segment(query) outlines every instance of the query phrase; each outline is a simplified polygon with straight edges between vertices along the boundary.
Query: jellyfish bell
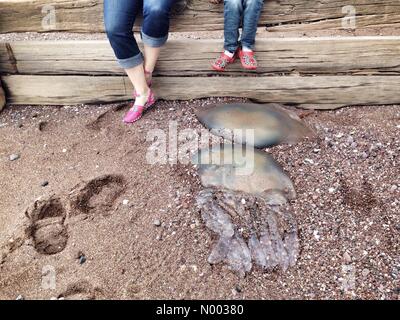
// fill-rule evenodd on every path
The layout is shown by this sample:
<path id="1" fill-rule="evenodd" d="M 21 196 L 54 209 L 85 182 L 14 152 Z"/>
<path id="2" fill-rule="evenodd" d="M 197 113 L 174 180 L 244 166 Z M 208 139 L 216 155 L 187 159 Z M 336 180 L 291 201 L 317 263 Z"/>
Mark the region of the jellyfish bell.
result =
<path id="1" fill-rule="evenodd" d="M 264 152 L 241 145 L 224 144 L 215 148 L 212 147 L 201 149 L 192 157 L 192 163 L 197 165 L 202 185 L 207 188 L 212 187 L 244 192 L 270 198 L 272 190 L 276 195 L 276 190 L 280 191 L 288 200 L 294 199 L 296 195 L 293 184 L 290 179 L 278 163 L 274 160 L 272 156 Z"/>
<path id="2" fill-rule="evenodd" d="M 218 104 L 199 111 L 196 114 L 199 121 L 214 134 L 222 137 L 240 144 L 250 144 L 257 148 L 264 148 L 273 146 L 284 143 L 295 143 L 307 137 L 312 137 L 313 133 L 299 118 L 296 114 L 285 109 L 281 106 L 276 104 L 229 103 L 231 104 Z M 252 131 L 254 136 L 250 138 L 246 132 Z M 235 135 L 235 131 L 244 133 Z"/>

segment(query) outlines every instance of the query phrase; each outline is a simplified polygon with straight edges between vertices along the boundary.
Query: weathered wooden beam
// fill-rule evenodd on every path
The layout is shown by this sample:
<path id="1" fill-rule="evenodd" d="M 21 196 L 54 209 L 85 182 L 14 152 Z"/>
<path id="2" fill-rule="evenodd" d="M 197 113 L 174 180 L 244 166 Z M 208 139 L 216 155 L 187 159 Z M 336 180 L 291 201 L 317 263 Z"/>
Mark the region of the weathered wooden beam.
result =
<path id="1" fill-rule="evenodd" d="M 10 44 L 0 42 L 0 74 L 15 73 L 17 73 L 16 64 L 16 62 L 14 58 Z"/>
<path id="2" fill-rule="evenodd" d="M 0 110 L 1 112 L 4 107 L 6 103 L 6 101 L 5 94 L 3 88 L 2 89 L 1 78 L 0 81 Z"/>
<path id="3" fill-rule="evenodd" d="M 400 54 L 400 37 L 377 37 L 278 38 L 270 39 L 260 39 L 257 44 L 257 55 L 259 62 L 258 75 L 302 74 L 366 74 L 370 75 L 383 74 L 400 74 L 399 58 Z M 13 70 L 11 63 L 0 64 L 0 73 L 42 74 L 66 74 L 117 75 L 122 75 L 123 71 L 116 63 L 113 51 L 107 41 L 25 41 L 7 44 L 16 62 Z M 201 76 L 216 74 L 210 67 L 210 63 L 221 51 L 221 40 L 175 40 L 169 42 L 162 52 L 157 68 L 157 74 L 167 76 L 182 76 L 186 75 Z M 242 75 L 243 71 L 239 62 L 229 67 L 229 71 L 223 75 Z"/>
<path id="4" fill-rule="evenodd" d="M 183 100 L 207 97 L 228 96 L 250 98 L 260 102 L 272 102 L 301 105 L 311 108 L 320 109 L 351 105 L 399 104 L 400 100 L 398 89 L 400 85 L 400 76 L 310 76 L 306 77 L 296 76 L 282 76 L 275 77 L 156 77 L 154 85 L 154 90 L 161 99 Z M 16 104 L 47 104 L 54 105 L 124 101 L 132 98 L 132 87 L 129 80 L 125 77 L 119 76 L 54 76 L 22 75 L 10 75 L 2 78 L 10 94 L 9 102 Z"/>
<path id="5" fill-rule="evenodd" d="M 379 0 L 375 1 L 361 0 L 350 1 L 346 0 L 266 0 L 263 13 L 260 22 L 260 26 L 269 26 L 270 30 L 282 31 L 289 30 L 339 30 L 347 26 L 345 17 L 352 13 L 354 7 L 356 17 L 355 26 L 360 29 L 377 28 L 400 28 L 400 4 L 398 0 Z M 57 31 L 80 32 L 103 32 L 103 0 L 1 0 L 0 5 L 0 33 L 33 31 L 34 32 Z M 223 4 L 216 5 L 210 4 L 208 0 L 180 0 L 172 21 L 171 31 L 206 31 L 223 30 Z"/>

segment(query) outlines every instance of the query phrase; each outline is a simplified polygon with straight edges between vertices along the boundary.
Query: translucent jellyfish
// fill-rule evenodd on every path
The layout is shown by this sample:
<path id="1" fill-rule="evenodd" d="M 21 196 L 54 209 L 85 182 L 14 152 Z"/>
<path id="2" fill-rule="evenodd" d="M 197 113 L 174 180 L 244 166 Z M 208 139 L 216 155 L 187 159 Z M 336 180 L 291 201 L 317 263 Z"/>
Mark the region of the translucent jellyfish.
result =
<path id="1" fill-rule="evenodd" d="M 193 162 L 198 165 L 200 178 L 203 186 L 208 187 L 224 188 L 229 190 L 240 191 L 252 194 L 259 195 L 266 193 L 270 193 L 277 190 L 283 194 L 284 198 L 293 199 L 296 195 L 294 187 L 290 179 L 278 163 L 274 160 L 272 156 L 262 151 L 240 145 L 225 144 L 220 148 L 213 147 L 199 150 L 197 154 L 193 157 Z M 279 200 L 274 201 L 282 201 L 282 194 Z"/>
<path id="2" fill-rule="evenodd" d="M 202 218 L 207 227 L 217 235 L 218 239 L 213 248 L 208 260 L 212 264 L 225 263 L 232 270 L 242 276 L 251 271 L 254 264 L 265 270 L 281 269 L 285 271 L 296 263 L 299 252 L 299 246 L 297 225 L 288 205 L 283 203 L 277 204 L 271 204 L 271 198 L 267 195 L 262 197 L 228 190 L 204 189 L 198 194 L 197 204 L 202 214 Z"/>
<path id="3" fill-rule="evenodd" d="M 293 113 L 276 104 L 231 103 L 215 105 L 205 109 L 200 110 L 196 114 L 200 122 L 214 134 L 225 138 L 229 140 L 234 140 L 235 143 L 251 145 L 257 148 L 262 148 L 269 147 L 283 143 L 295 143 L 307 137 L 313 136 L 312 131 Z M 245 130 L 252 130 L 254 134 L 254 139 L 245 134 Z M 241 134 L 235 134 L 235 129 L 244 132 Z"/>

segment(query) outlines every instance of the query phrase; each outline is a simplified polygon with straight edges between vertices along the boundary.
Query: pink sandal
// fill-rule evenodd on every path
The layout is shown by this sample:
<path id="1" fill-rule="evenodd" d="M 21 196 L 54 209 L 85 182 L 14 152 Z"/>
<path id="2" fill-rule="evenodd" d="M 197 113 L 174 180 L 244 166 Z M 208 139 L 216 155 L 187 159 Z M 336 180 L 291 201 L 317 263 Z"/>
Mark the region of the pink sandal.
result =
<path id="1" fill-rule="evenodd" d="M 134 123 L 140 119 L 145 111 L 155 104 L 156 100 L 153 92 L 150 88 L 147 101 L 144 106 L 134 104 L 126 114 L 123 120 L 126 124 Z M 136 92 L 135 97 L 141 97 Z"/>

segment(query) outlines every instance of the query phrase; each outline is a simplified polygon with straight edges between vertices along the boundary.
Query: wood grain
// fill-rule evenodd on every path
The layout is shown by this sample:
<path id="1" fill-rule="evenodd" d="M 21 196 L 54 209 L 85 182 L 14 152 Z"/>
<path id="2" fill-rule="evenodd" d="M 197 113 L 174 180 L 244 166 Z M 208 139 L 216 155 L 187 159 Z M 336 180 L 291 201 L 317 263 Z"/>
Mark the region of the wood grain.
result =
<path id="1" fill-rule="evenodd" d="M 259 63 L 259 70 L 252 75 L 313 74 L 395 75 L 400 73 L 400 37 L 372 37 L 285 38 L 260 39 L 257 44 L 257 56 Z M 25 41 L 8 44 L 15 60 L 14 68 L 9 60 L 0 63 L 0 73 L 39 74 L 77 74 L 100 75 L 123 75 L 124 73 L 115 60 L 114 54 L 107 41 Z M 191 40 L 171 40 L 163 50 L 155 74 L 167 76 L 204 76 L 217 74 L 210 67 L 211 61 L 217 57 L 221 50 L 221 40 Z M 243 75 L 243 70 L 238 62 L 230 67 L 228 72 L 222 75 Z M 186 52 L 190 47 L 191 53 Z"/>
<path id="2" fill-rule="evenodd" d="M 272 31 L 296 30 L 300 31 L 321 30 L 338 30 L 343 29 L 343 19 L 349 14 L 345 7 L 351 4 L 354 8 L 356 15 L 356 29 L 385 28 L 400 29 L 400 4 L 398 0 L 378 0 L 374 1 L 362 0 L 338 0 L 334 1 L 328 0 L 266 0 L 259 25 L 266 26 Z M 36 32 L 55 31 L 82 32 L 103 32 L 103 0 L 1 0 L 0 5 L 0 33 L 32 31 Z M 180 0 L 172 17 L 171 31 L 210 31 L 223 29 L 223 5 L 210 4 L 208 0 Z M 49 11 L 53 6 L 55 10 L 55 24 L 49 23 Z"/>
<path id="3" fill-rule="evenodd" d="M 280 76 L 275 77 L 160 77 L 155 79 L 154 88 L 160 98 L 170 100 L 184 100 L 208 97 L 237 96 L 249 98 L 261 102 L 273 102 L 289 104 L 302 105 L 308 108 L 327 109 L 350 105 L 400 104 L 398 92 L 400 85 L 400 76 L 310 76 L 306 77 L 296 76 Z M 16 104 L 47 104 L 54 105 L 124 101 L 132 98 L 132 87 L 129 80 L 125 77 L 119 76 L 56 76 L 24 75 L 10 75 L 4 77 L 3 80 L 10 94 L 9 102 Z"/>
<path id="4" fill-rule="evenodd" d="M 4 91 L 1 84 L 1 78 L 0 80 L 0 112 L 3 109 L 6 103 L 6 100 Z"/>

